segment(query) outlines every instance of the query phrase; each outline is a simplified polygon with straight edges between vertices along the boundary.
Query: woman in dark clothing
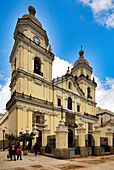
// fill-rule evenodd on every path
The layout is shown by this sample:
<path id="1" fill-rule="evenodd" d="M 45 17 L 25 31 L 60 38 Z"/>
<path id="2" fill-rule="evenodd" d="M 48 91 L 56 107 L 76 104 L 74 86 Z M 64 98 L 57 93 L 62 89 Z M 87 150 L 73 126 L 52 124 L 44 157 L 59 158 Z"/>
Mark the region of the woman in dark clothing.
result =
<path id="1" fill-rule="evenodd" d="M 21 153 L 22 155 L 22 151 L 20 145 L 17 149 L 17 160 L 18 160 L 20 156 L 20 160 L 22 160 Z"/>
<path id="2" fill-rule="evenodd" d="M 36 142 L 34 146 L 35 156 L 37 156 L 38 149 L 37 144 Z"/>
<path id="3" fill-rule="evenodd" d="M 9 158 L 11 158 L 12 151 L 12 147 L 10 147 L 9 150 Z"/>
<path id="4" fill-rule="evenodd" d="M 15 154 L 16 156 L 16 147 L 15 149 L 14 145 L 12 145 L 11 152 L 11 161 L 12 159 L 12 154 L 14 157 L 14 161 L 16 161 Z"/>

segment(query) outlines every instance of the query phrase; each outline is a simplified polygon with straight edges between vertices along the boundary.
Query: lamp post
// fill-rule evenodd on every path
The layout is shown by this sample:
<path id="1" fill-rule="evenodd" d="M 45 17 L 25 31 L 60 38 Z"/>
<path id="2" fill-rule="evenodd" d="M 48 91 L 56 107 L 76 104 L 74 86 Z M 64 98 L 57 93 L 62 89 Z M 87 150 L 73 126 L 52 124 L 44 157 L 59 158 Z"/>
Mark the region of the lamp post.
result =
<path id="1" fill-rule="evenodd" d="M 3 134 L 3 151 L 5 151 L 4 138 L 5 130 L 4 130 L 0 128 L 2 130 Z"/>
<path id="2" fill-rule="evenodd" d="M 3 151 L 5 151 L 4 140 L 4 138 L 5 130 L 1 130 L 3 131 Z"/>

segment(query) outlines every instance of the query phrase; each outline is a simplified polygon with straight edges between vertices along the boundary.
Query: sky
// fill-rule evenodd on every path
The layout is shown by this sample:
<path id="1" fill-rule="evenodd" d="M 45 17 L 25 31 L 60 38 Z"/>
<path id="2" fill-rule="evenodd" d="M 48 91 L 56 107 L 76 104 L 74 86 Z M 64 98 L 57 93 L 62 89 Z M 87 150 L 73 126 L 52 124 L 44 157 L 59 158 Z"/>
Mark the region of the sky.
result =
<path id="1" fill-rule="evenodd" d="M 10 82 L 11 67 L 9 61 L 10 54 L 12 50 L 14 42 L 13 37 L 14 30 L 17 22 L 17 19 L 22 17 L 24 14 L 28 14 L 28 6 L 31 5 L 35 7 L 36 11 L 36 16 L 41 23 L 43 27 L 46 31 L 55 57 L 53 64 L 53 77 L 62 76 L 60 75 L 65 74 L 68 66 L 73 67 L 73 65 L 79 56 L 80 46 L 82 44 L 84 52 L 84 56 L 87 60 L 93 69 L 93 75 L 95 76 L 98 86 L 96 92 L 96 101 L 98 104 L 97 106 L 110 110 L 114 112 L 114 0 L 16 0 L 16 1 L 5 0 L 0 2 L 0 65 L 0 112 L 5 112 L 5 104 L 10 98 L 9 82 Z"/>

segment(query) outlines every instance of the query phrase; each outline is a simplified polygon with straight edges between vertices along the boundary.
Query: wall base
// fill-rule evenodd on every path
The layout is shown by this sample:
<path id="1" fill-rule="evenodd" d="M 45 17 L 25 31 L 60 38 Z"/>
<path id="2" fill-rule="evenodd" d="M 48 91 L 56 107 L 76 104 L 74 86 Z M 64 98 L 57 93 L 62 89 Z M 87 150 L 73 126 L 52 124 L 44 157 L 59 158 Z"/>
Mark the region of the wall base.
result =
<path id="1" fill-rule="evenodd" d="M 45 146 L 42 146 L 40 149 L 40 154 L 43 155 L 44 155 L 45 151 Z"/>
<path id="2" fill-rule="evenodd" d="M 87 157 L 87 148 L 85 147 L 80 147 L 80 153 L 81 157 Z"/>
<path id="3" fill-rule="evenodd" d="M 95 156 L 99 156 L 102 155 L 102 148 L 99 146 L 95 146 L 94 149 L 94 154 Z"/>
<path id="4" fill-rule="evenodd" d="M 67 149 L 61 149 L 57 148 L 56 150 L 55 148 L 54 155 L 56 158 L 64 158 L 65 159 L 70 158 L 70 150 L 66 148 Z"/>
<path id="5" fill-rule="evenodd" d="M 114 154 L 114 147 L 111 146 L 110 149 L 110 153 L 113 154 Z"/>

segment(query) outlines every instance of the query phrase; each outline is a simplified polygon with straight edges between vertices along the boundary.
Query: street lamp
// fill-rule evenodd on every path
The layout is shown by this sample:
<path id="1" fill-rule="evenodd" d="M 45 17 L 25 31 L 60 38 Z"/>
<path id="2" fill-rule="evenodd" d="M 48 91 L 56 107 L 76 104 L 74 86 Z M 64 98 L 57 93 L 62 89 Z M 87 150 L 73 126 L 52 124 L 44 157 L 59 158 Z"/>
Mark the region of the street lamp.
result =
<path id="1" fill-rule="evenodd" d="M 20 133 L 21 134 L 25 133 L 24 132 L 22 127 Z"/>
<path id="2" fill-rule="evenodd" d="M 29 133 L 30 130 L 27 125 L 26 133 L 30 134 Z"/>
<path id="3" fill-rule="evenodd" d="M 38 127 L 36 125 L 36 123 L 33 127 L 33 133 L 35 134 L 40 132 L 37 131 Z"/>
<path id="4" fill-rule="evenodd" d="M 3 134 L 3 151 L 5 151 L 4 140 L 4 138 L 5 130 L 4 130 L 0 128 L 2 130 Z"/>

